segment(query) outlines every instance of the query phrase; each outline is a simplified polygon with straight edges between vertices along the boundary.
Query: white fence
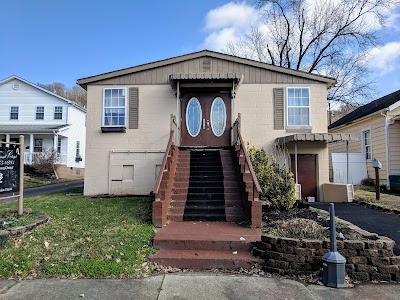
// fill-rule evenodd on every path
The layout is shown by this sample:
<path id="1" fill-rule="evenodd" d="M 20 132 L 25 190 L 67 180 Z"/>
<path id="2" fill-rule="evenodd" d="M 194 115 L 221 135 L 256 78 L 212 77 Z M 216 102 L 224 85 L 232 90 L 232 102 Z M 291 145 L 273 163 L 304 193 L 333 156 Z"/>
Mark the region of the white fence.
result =
<path id="1" fill-rule="evenodd" d="M 349 182 L 347 182 L 347 153 L 332 153 L 333 180 L 334 183 L 345 183 L 359 185 L 363 179 L 367 178 L 367 165 L 366 158 L 364 153 L 349 153 L 349 177 L 348 175 Z"/>

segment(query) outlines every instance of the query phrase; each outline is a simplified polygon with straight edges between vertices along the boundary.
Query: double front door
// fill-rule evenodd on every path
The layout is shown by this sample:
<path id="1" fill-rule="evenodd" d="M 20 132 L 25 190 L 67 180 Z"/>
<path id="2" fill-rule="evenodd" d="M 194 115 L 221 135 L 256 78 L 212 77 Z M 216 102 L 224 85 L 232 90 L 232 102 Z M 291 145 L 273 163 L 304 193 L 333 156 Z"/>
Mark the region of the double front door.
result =
<path id="1" fill-rule="evenodd" d="M 182 100 L 181 112 L 182 120 L 181 129 L 182 127 L 182 135 L 181 146 L 226 146 L 230 145 L 231 113 L 231 98 L 226 94 L 186 94 Z"/>

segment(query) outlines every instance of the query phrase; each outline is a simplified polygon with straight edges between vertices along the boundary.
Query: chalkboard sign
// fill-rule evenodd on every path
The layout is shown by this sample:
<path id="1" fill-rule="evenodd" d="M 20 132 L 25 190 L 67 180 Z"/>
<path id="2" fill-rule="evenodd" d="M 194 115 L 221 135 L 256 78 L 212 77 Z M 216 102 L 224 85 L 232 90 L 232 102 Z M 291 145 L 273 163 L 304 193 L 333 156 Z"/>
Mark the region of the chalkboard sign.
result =
<path id="1" fill-rule="evenodd" d="M 0 194 L 2 193 L 19 192 L 20 174 L 20 149 L 14 145 L 10 145 L 10 147 L 0 147 Z"/>

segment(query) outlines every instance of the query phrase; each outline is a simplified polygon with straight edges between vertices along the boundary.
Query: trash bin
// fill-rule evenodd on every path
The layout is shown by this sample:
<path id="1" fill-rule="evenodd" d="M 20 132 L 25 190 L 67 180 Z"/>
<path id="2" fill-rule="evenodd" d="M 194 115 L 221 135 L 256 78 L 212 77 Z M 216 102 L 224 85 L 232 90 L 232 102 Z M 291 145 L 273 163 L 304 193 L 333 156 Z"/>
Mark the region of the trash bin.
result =
<path id="1" fill-rule="evenodd" d="M 345 267 L 346 259 L 338 252 L 327 252 L 322 258 L 323 266 L 322 283 L 326 286 L 338 288 L 346 288 L 345 273 Z"/>

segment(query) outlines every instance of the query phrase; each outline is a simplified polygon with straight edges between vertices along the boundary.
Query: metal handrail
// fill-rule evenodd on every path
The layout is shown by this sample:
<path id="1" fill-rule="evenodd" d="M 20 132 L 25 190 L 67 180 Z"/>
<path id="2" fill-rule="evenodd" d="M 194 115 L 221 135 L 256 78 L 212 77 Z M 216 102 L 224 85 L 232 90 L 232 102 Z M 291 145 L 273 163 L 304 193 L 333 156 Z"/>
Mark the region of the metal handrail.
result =
<path id="1" fill-rule="evenodd" d="M 162 179 L 166 166 L 168 157 L 171 155 L 171 147 L 173 143 L 174 130 L 171 130 L 169 139 L 165 153 L 163 159 L 159 174 L 158 175 L 157 180 L 154 187 L 153 191 L 155 195 L 157 195 L 159 191 Z"/>
<path id="2" fill-rule="evenodd" d="M 254 169 L 252 165 L 251 161 L 247 153 L 246 148 L 243 141 L 240 131 L 239 126 L 237 129 L 237 133 L 239 145 L 243 151 L 244 156 L 245 158 L 245 162 L 247 165 L 249 169 L 252 179 L 254 185 L 258 193 L 262 192 L 261 191 L 261 188 L 259 184 L 258 180 L 255 174 Z"/>

